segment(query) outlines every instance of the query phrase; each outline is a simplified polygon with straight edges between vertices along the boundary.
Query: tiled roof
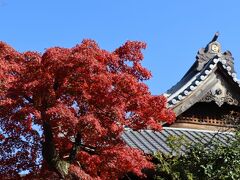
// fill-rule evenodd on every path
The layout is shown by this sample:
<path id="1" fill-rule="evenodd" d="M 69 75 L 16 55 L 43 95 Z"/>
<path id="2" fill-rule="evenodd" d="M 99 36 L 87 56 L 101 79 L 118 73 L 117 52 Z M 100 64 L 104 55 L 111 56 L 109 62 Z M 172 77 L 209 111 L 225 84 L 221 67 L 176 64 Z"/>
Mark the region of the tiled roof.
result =
<path id="1" fill-rule="evenodd" d="M 213 72 L 218 68 L 218 64 L 222 66 L 223 68 L 229 76 L 236 84 L 239 88 L 240 86 L 240 82 L 237 78 L 237 77 L 236 73 L 231 71 L 233 69 L 229 66 L 227 66 L 226 61 L 225 59 L 219 58 L 214 58 L 210 60 L 200 72 L 196 74 L 185 84 L 179 87 L 179 89 L 174 92 L 174 93 L 166 95 L 168 100 L 168 106 L 169 108 L 173 107 L 184 99 L 197 89 L 197 87 L 205 81 L 209 75 Z"/>
<path id="2" fill-rule="evenodd" d="M 229 141 L 230 140 L 234 139 L 234 134 L 229 132 L 220 132 L 212 131 L 198 130 L 190 129 L 176 128 L 164 127 L 162 131 L 158 132 L 150 130 L 145 130 L 135 131 L 128 129 L 130 130 L 125 130 L 122 136 L 123 140 L 127 143 L 128 146 L 135 148 L 137 148 L 143 151 L 147 154 L 151 154 L 155 152 L 160 151 L 164 153 L 171 153 L 172 149 L 168 146 L 167 142 L 167 139 L 171 136 L 176 136 L 185 138 L 186 141 L 193 143 L 200 143 L 204 144 L 214 139 L 218 139 L 223 145 L 227 145 Z M 184 150 L 184 146 L 182 150 L 183 152 Z"/>

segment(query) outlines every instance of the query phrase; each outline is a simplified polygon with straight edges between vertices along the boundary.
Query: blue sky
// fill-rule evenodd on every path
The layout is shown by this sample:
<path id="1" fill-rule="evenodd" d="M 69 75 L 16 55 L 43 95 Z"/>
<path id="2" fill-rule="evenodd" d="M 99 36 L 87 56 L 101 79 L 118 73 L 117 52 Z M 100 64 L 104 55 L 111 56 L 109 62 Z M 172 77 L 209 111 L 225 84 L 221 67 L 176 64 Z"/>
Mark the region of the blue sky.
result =
<path id="1" fill-rule="evenodd" d="M 45 48 L 56 46 L 71 47 L 81 42 L 83 38 L 88 38 L 96 40 L 101 48 L 111 51 L 118 47 L 128 40 L 137 40 L 146 42 L 148 46 L 144 52 L 145 58 L 142 64 L 152 72 L 153 78 L 147 82 L 153 94 L 159 94 L 164 92 L 177 82 L 194 62 L 196 54 L 199 48 L 204 47 L 212 38 L 216 31 L 220 31 L 220 36 L 219 41 L 222 45 L 222 49 L 231 51 L 235 59 L 235 65 L 236 71 L 240 73 L 240 1 L 236 0 L 230 0 L 226 1 L 220 0 L 203 0 L 199 1 L 187 0 L 171 0 L 167 1 L 153 0 L 118 0 L 89 0 L 85 1 L 77 0 L 40 0 L 36 1 L 30 0 L 0 0 L 0 40 L 6 42 L 21 52 L 31 50 L 43 52 Z"/>

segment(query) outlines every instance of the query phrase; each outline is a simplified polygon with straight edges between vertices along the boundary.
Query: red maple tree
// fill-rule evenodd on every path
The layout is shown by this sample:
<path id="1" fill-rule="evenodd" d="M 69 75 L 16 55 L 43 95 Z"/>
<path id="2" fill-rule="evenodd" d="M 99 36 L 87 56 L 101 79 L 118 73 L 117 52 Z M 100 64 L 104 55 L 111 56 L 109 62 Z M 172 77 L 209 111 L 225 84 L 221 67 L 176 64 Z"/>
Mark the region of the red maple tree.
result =
<path id="1" fill-rule="evenodd" d="M 150 72 L 141 66 L 141 61 L 143 57 L 141 50 L 146 47 L 145 43 L 128 41 L 124 45 L 112 52 L 100 49 L 94 41 L 85 39 L 82 43 L 72 48 L 64 48 L 56 47 L 48 49 L 42 54 L 35 52 L 19 53 L 5 43 L 0 42 L 0 164 L 0 178 L 18 178 L 21 173 L 26 172 L 25 178 L 47 178 L 51 179 L 58 178 L 105 179 L 117 179 L 130 172 L 142 177 L 142 169 L 154 167 L 148 158 L 141 151 L 126 146 L 121 138 L 121 134 L 126 126 L 135 130 L 148 128 L 157 130 L 161 129 L 160 121 L 172 122 L 175 117 L 173 112 L 166 108 L 166 99 L 162 96 L 153 96 L 143 82 L 151 77 Z"/>

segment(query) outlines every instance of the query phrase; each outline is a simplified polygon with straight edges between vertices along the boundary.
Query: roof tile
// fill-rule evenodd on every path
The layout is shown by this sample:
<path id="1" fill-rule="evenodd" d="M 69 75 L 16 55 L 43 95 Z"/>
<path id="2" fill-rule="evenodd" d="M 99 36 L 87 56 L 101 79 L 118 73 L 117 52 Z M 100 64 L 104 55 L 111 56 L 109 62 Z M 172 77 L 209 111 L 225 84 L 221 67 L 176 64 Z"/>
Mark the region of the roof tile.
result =
<path id="1" fill-rule="evenodd" d="M 201 130 L 188 129 L 178 128 L 174 128 L 164 127 L 162 131 L 160 132 L 150 130 L 146 130 L 134 131 L 130 129 L 129 130 L 125 130 L 122 136 L 123 140 L 125 141 L 128 146 L 142 150 L 144 153 L 149 154 L 156 153 L 154 152 L 160 151 L 164 153 L 171 153 L 172 151 L 170 147 L 168 146 L 167 139 L 171 136 L 175 136 L 179 137 L 182 136 L 186 138 L 184 139 L 191 143 L 199 143 L 203 144 L 211 142 L 214 138 L 219 140 L 221 144 L 226 145 L 232 140 L 234 139 L 234 133 L 226 132 L 207 131 Z M 181 147 L 181 151 L 185 151 L 185 147 Z"/>

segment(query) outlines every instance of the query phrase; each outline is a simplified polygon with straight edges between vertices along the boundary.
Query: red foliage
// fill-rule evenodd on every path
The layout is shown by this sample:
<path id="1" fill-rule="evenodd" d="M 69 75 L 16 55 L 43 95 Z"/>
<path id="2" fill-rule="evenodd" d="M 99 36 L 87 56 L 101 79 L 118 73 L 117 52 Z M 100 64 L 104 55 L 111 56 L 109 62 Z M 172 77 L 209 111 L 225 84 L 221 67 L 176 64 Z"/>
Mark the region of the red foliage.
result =
<path id="1" fill-rule="evenodd" d="M 141 66 L 142 55 L 141 50 L 147 46 L 143 43 L 129 41 L 113 52 L 102 50 L 93 40 L 84 40 L 81 44 L 69 49 L 56 47 L 48 49 L 43 55 L 33 52 L 19 53 L 4 43 L 0 43 L 0 128 L 0 163 L 0 177 L 17 177 L 20 172 L 28 170 L 30 174 L 25 177 L 57 177 L 59 174 L 40 153 L 44 150 L 40 142 L 46 143 L 50 139 L 60 159 L 70 163 L 70 174 L 87 179 L 91 178 L 102 179 L 115 179 L 122 176 L 128 172 L 132 172 L 140 176 L 144 175 L 140 171 L 144 168 L 152 168 L 153 166 L 145 155 L 138 150 L 127 147 L 121 140 L 121 134 L 126 126 L 136 130 L 147 128 L 161 130 L 160 121 L 172 122 L 175 118 L 174 113 L 166 108 L 166 99 L 162 96 L 152 96 L 147 87 L 142 81 L 151 78 L 151 73 Z M 51 137 L 43 126 L 47 123 L 50 127 Z M 73 155 L 73 148 L 77 146 L 77 152 Z"/>

